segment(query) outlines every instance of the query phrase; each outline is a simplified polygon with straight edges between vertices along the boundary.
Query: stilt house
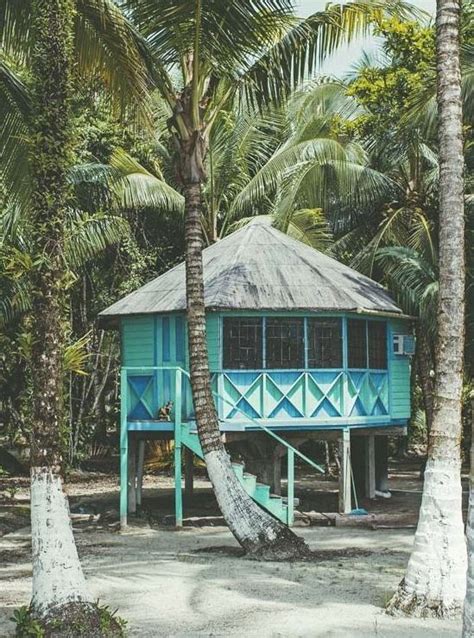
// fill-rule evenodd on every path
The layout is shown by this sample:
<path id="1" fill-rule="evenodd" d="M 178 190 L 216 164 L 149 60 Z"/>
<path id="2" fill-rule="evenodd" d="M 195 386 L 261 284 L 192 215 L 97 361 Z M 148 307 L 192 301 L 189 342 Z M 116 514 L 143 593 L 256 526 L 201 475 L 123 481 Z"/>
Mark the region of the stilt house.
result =
<path id="1" fill-rule="evenodd" d="M 410 355 L 414 352 L 410 322 L 382 286 L 350 268 L 273 228 L 268 222 L 258 219 L 203 251 L 208 348 L 213 389 L 222 435 L 230 455 L 237 461 L 232 466 L 248 493 L 263 507 L 288 524 L 294 520 L 294 466 L 317 470 L 322 469 L 298 449 L 309 439 L 339 439 L 341 465 L 339 511 L 351 511 L 351 458 L 356 477 L 368 497 L 387 488 L 387 436 L 404 435 L 410 413 Z M 123 523 L 141 498 L 144 441 L 151 438 L 174 439 L 176 520 L 179 526 L 183 515 L 181 493 L 182 450 L 187 451 L 187 486 L 191 490 L 192 454 L 202 455 L 196 431 L 189 377 L 186 324 L 185 266 L 184 262 L 109 307 L 100 314 L 101 324 L 121 330 L 121 518 Z M 281 496 L 281 466 L 286 456 L 287 498 Z M 169 421 L 162 408 L 172 401 Z"/>

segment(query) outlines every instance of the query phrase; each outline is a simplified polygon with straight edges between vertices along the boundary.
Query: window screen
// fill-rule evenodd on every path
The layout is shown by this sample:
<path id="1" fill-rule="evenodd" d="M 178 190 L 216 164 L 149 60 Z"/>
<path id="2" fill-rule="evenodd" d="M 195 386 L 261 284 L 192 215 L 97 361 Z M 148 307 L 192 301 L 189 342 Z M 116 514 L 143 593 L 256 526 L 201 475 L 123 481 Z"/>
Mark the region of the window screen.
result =
<path id="1" fill-rule="evenodd" d="M 366 321 L 360 320 L 348 320 L 347 326 L 348 330 L 348 364 L 349 368 L 367 368 L 367 349 L 366 326 Z"/>
<path id="2" fill-rule="evenodd" d="M 263 346 L 262 335 L 262 318 L 224 318 L 223 339 L 223 365 L 225 369 L 261 369 L 263 364 L 262 357 Z"/>
<path id="3" fill-rule="evenodd" d="M 341 320 L 336 318 L 310 318 L 308 321 L 308 368 L 338 368 L 342 367 L 342 327 Z"/>
<path id="4" fill-rule="evenodd" d="M 279 319 L 268 318 L 266 321 L 266 368 L 275 369 L 301 368 L 304 367 L 304 320 L 299 318 L 277 318 Z"/>
<path id="5" fill-rule="evenodd" d="M 382 321 L 368 321 L 368 332 L 369 368 L 376 369 L 383 369 L 387 368 L 387 354 L 386 331 L 386 324 Z"/>

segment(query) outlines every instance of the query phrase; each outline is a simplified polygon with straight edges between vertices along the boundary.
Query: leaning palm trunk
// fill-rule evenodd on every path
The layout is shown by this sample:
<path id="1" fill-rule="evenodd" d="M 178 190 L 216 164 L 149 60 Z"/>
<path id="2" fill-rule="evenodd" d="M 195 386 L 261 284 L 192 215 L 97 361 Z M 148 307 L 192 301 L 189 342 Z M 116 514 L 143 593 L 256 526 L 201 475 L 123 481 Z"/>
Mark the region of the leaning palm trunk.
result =
<path id="1" fill-rule="evenodd" d="M 230 460 L 221 441 L 218 418 L 212 394 L 208 361 L 203 279 L 201 211 L 202 210 L 201 187 L 199 182 L 185 184 L 186 244 L 186 277 L 187 311 L 190 366 L 192 392 L 198 433 L 208 472 L 221 511 L 232 533 L 248 554 L 258 558 L 275 559 L 286 559 L 301 556 L 308 552 L 303 540 L 295 535 L 289 528 L 265 512 L 250 498 L 241 485 L 233 471 Z"/>
<path id="2" fill-rule="evenodd" d="M 33 120 L 31 124 L 34 156 L 32 212 L 33 242 L 36 261 L 34 273 L 33 326 L 34 343 L 32 351 L 33 387 L 31 465 L 31 510 L 33 573 L 32 611 L 36 616 L 45 617 L 69 604 L 89 601 L 70 523 L 68 503 L 62 488 L 61 470 L 62 462 L 63 395 L 62 374 L 64 289 L 65 285 L 62 249 L 63 243 L 63 220 L 67 204 L 68 190 L 66 172 L 71 160 L 72 134 L 70 120 L 71 56 L 74 3 L 70 0 L 35 0 L 32 14 L 35 33 L 35 49 L 32 72 Z"/>
<path id="3" fill-rule="evenodd" d="M 460 450 L 461 428 L 461 400 L 464 334 L 464 237 L 462 120 L 459 52 L 459 30 L 460 0 L 438 0 L 437 21 L 437 58 L 440 179 L 439 198 L 440 215 L 439 260 L 440 282 L 438 317 L 438 337 L 436 355 L 436 373 L 433 418 L 420 514 L 413 550 L 404 579 L 388 608 L 393 611 L 397 610 L 416 615 L 446 615 L 458 612 L 462 606 L 466 584 L 466 551 L 462 516 L 461 459 Z"/>
<path id="4" fill-rule="evenodd" d="M 471 420 L 472 424 L 471 431 L 470 477 L 469 506 L 467 528 L 468 564 L 466 597 L 464 603 L 463 626 L 463 638 L 472 638 L 474 635 L 474 396 L 471 400 Z"/>

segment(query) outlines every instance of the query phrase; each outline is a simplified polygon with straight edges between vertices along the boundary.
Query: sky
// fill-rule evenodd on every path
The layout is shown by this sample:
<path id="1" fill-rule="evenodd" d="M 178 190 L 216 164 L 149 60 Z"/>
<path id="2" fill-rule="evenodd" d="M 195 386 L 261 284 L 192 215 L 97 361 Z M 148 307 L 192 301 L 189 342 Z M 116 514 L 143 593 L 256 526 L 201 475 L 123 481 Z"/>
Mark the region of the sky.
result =
<path id="1" fill-rule="evenodd" d="M 363 51 L 376 51 L 380 44 L 380 39 L 374 36 L 366 38 L 359 38 L 355 40 L 348 46 L 340 48 L 337 53 L 332 56 L 325 62 L 320 70 L 321 73 L 327 75 L 334 75 L 340 77 L 351 71 L 352 66 L 357 62 Z M 296 9 L 297 15 L 306 16 L 317 11 L 324 10 L 328 0 L 295 0 Z M 435 16 L 436 4 L 436 0 L 410 0 L 413 5 Z"/>

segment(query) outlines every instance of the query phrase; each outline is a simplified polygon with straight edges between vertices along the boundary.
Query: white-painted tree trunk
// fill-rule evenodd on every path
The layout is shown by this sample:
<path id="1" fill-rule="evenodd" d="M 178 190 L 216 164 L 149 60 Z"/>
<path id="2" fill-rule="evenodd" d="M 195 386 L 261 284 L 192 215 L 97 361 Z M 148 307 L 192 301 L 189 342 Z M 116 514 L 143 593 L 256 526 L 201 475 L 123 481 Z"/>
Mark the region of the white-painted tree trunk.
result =
<path id="1" fill-rule="evenodd" d="M 463 638 L 474 638 L 474 397 L 471 401 L 471 417 L 472 421 L 471 436 L 470 475 L 469 508 L 468 515 L 467 530 L 468 566 L 466 595 L 464 603 L 463 624 Z"/>
<path id="2" fill-rule="evenodd" d="M 460 610 L 465 592 L 465 576 L 466 552 L 462 511 L 462 493 L 459 465 L 439 460 L 434 461 L 430 459 L 427 464 L 425 475 L 425 481 L 418 525 L 414 543 L 414 548 L 410 558 L 405 578 L 401 586 L 403 597 L 403 604 L 401 610 L 423 615 L 431 613 L 438 614 L 455 613 Z"/>
<path id="3" fill-rule="evenodd" d="M 91 598 L 88 594 L 73 535 L 69 514 L 68 500 L 63 490 L 62 480 L 47 467 L 36 467 L 31 470 L 31 517 L 33 578 L 32 607 L 36 615 L 44 615 L 54 607 L 73 602 L 90 602 Z"/>
<path id="4" fill-rule="evenodd" d="M 464 344 L 465 240 L 463 180 L 464 159 L 463 152 L 461 79 L 460 64 L 460 0 L 437 0 L 436 35 L 439 170 L 439 283 L 436 354 L 436 370 L 432 425 L 429 435 L 428 459 L 419 521 L 414 546 L 405 577 L 389 606 L 389 610 L 406 612 L 415 615 L 451 615 L 462 609 L 466 585 L 466 565 L 467 557 L 462 516 L 461 463 L 460 445 L 462 429 L 461 414 Z"/>

